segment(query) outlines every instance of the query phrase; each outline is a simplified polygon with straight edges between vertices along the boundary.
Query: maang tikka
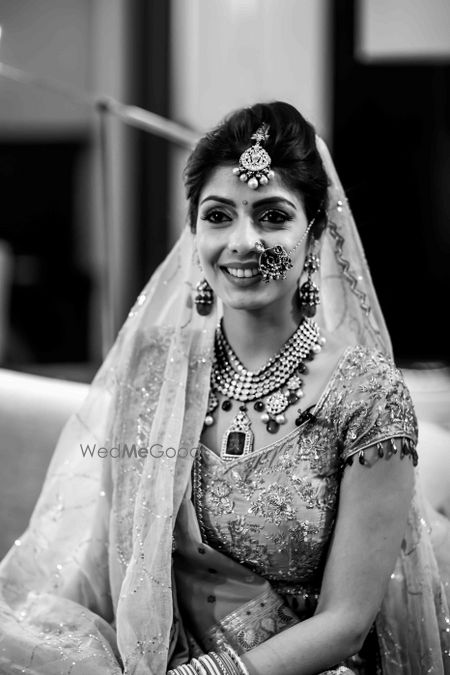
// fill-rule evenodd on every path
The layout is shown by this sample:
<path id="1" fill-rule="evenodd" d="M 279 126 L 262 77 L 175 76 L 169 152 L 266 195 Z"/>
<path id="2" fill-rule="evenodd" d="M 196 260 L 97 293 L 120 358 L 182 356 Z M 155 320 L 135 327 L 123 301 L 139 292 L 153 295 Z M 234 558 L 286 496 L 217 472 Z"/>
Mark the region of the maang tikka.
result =
<path id="1" fill-rule="evenodd" d="M 256 142 L 241 154 L 239 161 L 239 166 L 233 169 L 233 173 L 238 176 L 241 181 L 246 182 L 251 189 L 257 189 L 261 186 L 267 185 L 268 181 L 274 176 L 274 172 L 270 169 L 271 163 L 271 157 L 261 144 L 268 141 L 269 136 L 268 131 L 270 126 L 264 122 L 250 138 Z"/>

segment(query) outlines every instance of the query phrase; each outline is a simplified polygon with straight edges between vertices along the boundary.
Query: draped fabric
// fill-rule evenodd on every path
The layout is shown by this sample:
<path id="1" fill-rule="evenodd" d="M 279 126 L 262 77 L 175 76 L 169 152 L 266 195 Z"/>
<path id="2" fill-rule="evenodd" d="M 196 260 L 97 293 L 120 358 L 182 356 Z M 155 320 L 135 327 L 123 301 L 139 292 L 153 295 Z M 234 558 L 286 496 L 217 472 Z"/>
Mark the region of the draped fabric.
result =
<path id="1" fill-rule="evenodd" d="M 172 563 L 177 517 L 182 518 L 192 490 L 191 474 L 206 411 L 215 328 L 222 309 L 218 302 L 209 317 L 198 316 L 193 305 L 193 292 L 200 275 L 194 260 L 194 237 L 186 227 L 175 246 L 143 290 L 96 377 L 79 412 L 71 418 L 62 433 L 28 529 L 0 564 L 0 672 L 5 673 L 103 675 L 124 672 L 135 675 L 163 675 L 169 662 L 192 649 L 192 637 L 181 617 Z M 378 621 L 384 652 L 383 673 L 447 673 L 442 648 L 448 649 L 448 629 L 441 622 L 449 614 L 420 501 L 416 497 L 412 506 L 408 535 Z M 327 228 L 323 236 L 320 282 L 322 300 L 318 321 L 326 330 L 340 331 L 349 345 L 362 345 L 388 355 L 392 349 L 351 213 L 324 142 L 317 141 L 330 180 Z M 398 621 L 397 606 L 405 601 L 410 609 L 407 626 Z M 418 645 L 429 654 L 428 671 L 417 665 Z M 186 522 L 194 542 L 199 538 L 199 524 L 195 517 Z"/>

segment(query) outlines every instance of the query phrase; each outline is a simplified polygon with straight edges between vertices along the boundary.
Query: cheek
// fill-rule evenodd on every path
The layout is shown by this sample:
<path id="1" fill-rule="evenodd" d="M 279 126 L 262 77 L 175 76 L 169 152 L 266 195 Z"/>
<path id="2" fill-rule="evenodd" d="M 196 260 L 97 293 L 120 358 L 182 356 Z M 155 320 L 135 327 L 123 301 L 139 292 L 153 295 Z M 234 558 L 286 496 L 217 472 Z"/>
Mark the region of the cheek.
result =
<path id="1" fill-rule="evenodd" d="M 197 247 L 200 251 L 200 249 L 209 257 L 219 254 L 222 249 L 227 246 L 228 236 L 228 227 L 215 227 L 209 223 L 201 219 L 199 219 L 197 223 L 197 231 L 196 235 Z"/>
<path id="2" fill-rule="evenodd" d="M 202 233 L 197 233 L 197 242 L 196 242 L 199 259 L 203 267 L 212 266 L 217 259 L 220 252 L 219 243 L 216 238 Z"/>

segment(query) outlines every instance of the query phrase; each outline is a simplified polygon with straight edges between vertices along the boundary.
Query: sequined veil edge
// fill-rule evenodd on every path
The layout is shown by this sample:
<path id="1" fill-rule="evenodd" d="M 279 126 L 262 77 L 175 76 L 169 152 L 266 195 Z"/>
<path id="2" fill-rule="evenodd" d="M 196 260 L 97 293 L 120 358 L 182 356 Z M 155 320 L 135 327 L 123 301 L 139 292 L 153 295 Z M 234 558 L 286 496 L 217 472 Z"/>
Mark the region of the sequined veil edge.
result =
<path id="1" fill-rule="evenodd" d="M 207 402 L 213 338 L 219 310 L 216 306 L 209 318 L 196 315 L 191 296 L 200 275 L 194 261 L 194 238 L 187 228 L 139 297 L 97 376 L 79 413 L 71 418 L 61 435 L 39 500 L 26 532 L 0 565 L 0 667 L 6 675 L 24 667 L 29 673 L 85 675 L 123 672 L 138 675 L 162 675 L 174 646 L 171 559 L 174 522 L 190 479 L 194 451 L 199 441 Z M 324 142 L 317 141 L 330 180 L 328 213 L 331 225 L 324 234 L 321 273 L 322 302 L 318 319 L 328 330 L 341 330 L 350 344 L 362 343 L 390 353 L 390 344 L 354 222 Z M 80 449 L 93 446 L 157 448 L 161 454 L 149 452 L 143 457 L 103 458 Z M 432 616 L 431 600 L 427 597 L 426 614 Z M 400 672 L 386 668 L 387 675 Z"/>
<path id="2" fill-rule="evenodd" d="M 400 554 L 390 578 L 387 590 L 376 623 L 383 674 L 394 675 L 398 673 L 424 673 L 449 675 L 450 671 L 450 616 L 447 596 L 434 553 L 431 540 L 431 526 L 424 516 L 427 510 L 425 506 L 420 484 L 416 473 L 415 493 L 411 504 L 407 526 L 402 543 Z"/>
<path id="3" fill-rule="evenodd" d="M 33 673 L 81 675 L 124 672 L 160 675 L 165 669 L 171 638 L 172 612 L 171 565 L 172 524 L 190 475 L 192 452 L 200 435 L 209 387 L 209 373 L 216 316 L 199 317 L 193 308 L 192 293 L 200 273 L 194 262 L 194 239 L 187 227 L 170 253 L 143 290 L 91 386 L 80 411 L 69 420 L 60 437 L 28 529 L 0 564 L 0 672 L 15 672 L 20 666 Z M 148 451 L 148 459 L 125 453 L 134 446 Z M 124 450 L 120 459 L 113 459 L 112 448 Z M 95 450 L 102 448 L 105 452 L 102 458 Z"/>

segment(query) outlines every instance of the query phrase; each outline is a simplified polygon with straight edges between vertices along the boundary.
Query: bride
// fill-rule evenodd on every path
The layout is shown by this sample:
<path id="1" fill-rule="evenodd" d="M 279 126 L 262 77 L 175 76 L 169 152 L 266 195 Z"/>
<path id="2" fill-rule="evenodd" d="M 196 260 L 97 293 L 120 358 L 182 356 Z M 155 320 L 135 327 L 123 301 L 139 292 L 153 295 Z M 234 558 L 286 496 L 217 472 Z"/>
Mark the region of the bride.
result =
<path id="1" fill-rule="evenodd" d="M 450 616 L 416 477 L 417 422 L 409 393 L 392 359 L 390 341 L 350 209 L 325 145 L 298 111 L 287 103 L 275 102 L 235 111 L 199 142 L 188 161 L 185 173 L 190 223 L 138 299 L 80 410 L 64 429 L 28 530 L 2 563 L 0 662 L 2 673 L 121 673 L 161 675 L 165 673 L 304 675 L 323 672 L 395 675 L 450 672 Z M 96 457 L 80 450 L 96 444 L 107 450 Z"/>

